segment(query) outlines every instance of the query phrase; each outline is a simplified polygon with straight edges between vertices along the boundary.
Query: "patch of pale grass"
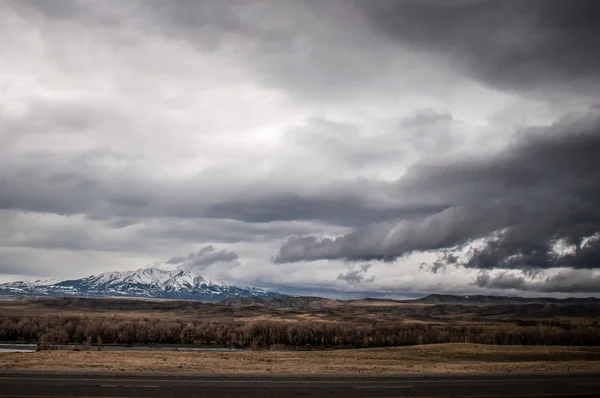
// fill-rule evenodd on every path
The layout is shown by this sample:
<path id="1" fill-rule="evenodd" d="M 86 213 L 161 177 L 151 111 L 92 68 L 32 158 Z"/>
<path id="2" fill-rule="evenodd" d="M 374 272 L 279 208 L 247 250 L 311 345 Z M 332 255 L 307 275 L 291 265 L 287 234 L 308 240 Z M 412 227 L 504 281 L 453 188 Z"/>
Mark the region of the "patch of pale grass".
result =
<path id="1" fill-rule="evenodd" d="M 496 346 L 461 344 L 446 344 L 393 348 L 299 352 L 274 351 L 212 352 L 185 352 L 133 351 L 125 352 L 95 351 L 79 352 L 49 351 L 33 353 L 0 353 L 0 368 L 75 370 L 195 372 L 236 373 L 290 373 L 313 374 L 384 373 L 447 373 L 534 372 L 600 371 L 600 348 L 593 347 Z"/>

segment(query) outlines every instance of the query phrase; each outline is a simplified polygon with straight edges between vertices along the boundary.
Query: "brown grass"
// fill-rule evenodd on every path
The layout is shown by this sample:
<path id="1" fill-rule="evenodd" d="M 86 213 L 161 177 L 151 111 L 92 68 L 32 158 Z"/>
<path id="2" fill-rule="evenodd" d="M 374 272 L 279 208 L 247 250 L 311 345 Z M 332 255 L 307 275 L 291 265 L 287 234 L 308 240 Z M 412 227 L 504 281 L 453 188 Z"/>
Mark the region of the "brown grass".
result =
<path id="1" fill-rule="evenodd" d="M 357 373 L 447 373 L 533 372 L 600 371 L 600 347 L 590 347 L 495 346 L 463 344 L 436 345 L 373 349 L 300 352 L 269 351 L 259 352 L 244 351 L 240 352 L 129 352 L 89 351 L 80 352 L 50 351 L 31 353 L 0 353 L 0 368 L 75 370 L 202 372 L 229 373 L 302 373 L 306 374 Z"/>
<path id="2" fill-rule="evenodd" d="M 154 319 L 164 321 L 200 321 L 226 323 L 237 322 L 271 321 L 294 322 L 352 323 L 354 325 L 390 325 L 422 323 L 429 323 L 468 326 L 479 326 L 491 324 L 500 329 L 515 328 L 515 319 L 557 320 L 570 321 L 573 325 L 586 324 L 595 321 L 600 304 L 563 304 L 540 308 L 531 308 L 529 304 L 507 305 L 435 305 L 423 303 L 399 302 L 388 300 L 366 300 L 344 301 L 323 299 L 303 304 L 302 300 L 292 308 L 271 308 L 258 305 L 240 306 L 229 306 L 217 303 L 205 303 L 194 301 L 172 300 L 157 300 L 133 298 L 95 299 L 73 298 L 30 298 L 22 300 L 0 300 L 0 315 L 7 317 L 46 317 L 53 316 L 64 317 L 71 316 L 95 319 L 101 318 L 138 319 Z"/>

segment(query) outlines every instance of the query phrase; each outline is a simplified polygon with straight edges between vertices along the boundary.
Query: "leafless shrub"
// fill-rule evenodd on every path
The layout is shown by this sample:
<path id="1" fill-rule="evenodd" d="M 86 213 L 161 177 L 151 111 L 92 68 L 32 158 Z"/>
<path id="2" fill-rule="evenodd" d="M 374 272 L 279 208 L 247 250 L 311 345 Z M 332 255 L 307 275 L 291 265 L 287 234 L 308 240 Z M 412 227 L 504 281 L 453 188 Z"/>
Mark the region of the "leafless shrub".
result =
<path id="1" fill-rule="evenodd" d="M 381 325 L 377 324 L 359 325 L 354 323 L 294 322 L 261 321 L 257 322 L 202 322 L 166 321 L 137 319 L 69 317 L 0 317 L 0 341 L 37 341 L 39 350 L 58 349 L 67 345 L 94 346 L 99 350 L 106 344 L 186 344 L 243 347 L 253 349 L 279 349 L 285 348 L 306 349 L 334 347 L 341 348 L 379 347 L 442 343 L 473 343 L 515 345 L 600 345 L 600 328 L 597 323 L 543 322 L 521 322 L 521 326 L 508 327 L 412 324 Z"/>

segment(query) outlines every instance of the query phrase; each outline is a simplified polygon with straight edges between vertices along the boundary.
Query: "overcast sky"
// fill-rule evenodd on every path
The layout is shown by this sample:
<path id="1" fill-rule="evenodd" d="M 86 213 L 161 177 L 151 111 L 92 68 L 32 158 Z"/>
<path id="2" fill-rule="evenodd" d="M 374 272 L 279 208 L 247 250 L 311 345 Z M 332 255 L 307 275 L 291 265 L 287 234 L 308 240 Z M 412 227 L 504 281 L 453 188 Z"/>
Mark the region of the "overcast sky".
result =
<path id="1" fill-rule="evenodd" d="M 46 277 L 71 278 L 149 266 L 190 269 L 210 279 L 266 287 L 282 292 L 346 297 L 369 296 L 401 297 L 430 292 L 572 296 L 600 296 L 600 4 L 595 0 L 325 0 L 182 0 L 176 1 L 8 0 L 0 2 L 0 281 Z"/>

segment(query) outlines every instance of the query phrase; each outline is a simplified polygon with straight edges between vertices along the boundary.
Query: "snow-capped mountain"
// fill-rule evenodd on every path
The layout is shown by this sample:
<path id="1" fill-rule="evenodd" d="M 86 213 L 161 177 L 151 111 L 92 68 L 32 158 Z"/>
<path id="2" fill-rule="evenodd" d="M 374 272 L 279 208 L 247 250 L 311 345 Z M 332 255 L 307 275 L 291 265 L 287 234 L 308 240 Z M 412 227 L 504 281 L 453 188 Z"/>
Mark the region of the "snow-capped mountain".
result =
<path id="1" fill-rule="evenodd" d="M 205 279 L 201 276 L 188 271 L 180 270 L 171 271 L 154 268 L 143 268 L 136 271 L 122 272 L 109 272 L 74 280 L 67 280 L 59 282 L 47 281 L 23 282 L 19 281 L 0 284 L 0 295 L 68 296 L 101 297 L 138 297 L 153 298 L 186 299 L 206 301 L 218 301 L 226 298 L 255 296 L 260 297 L 275 297 L 283 295 L 259 288 L 246 286 L 242 288 L 220 282 L 214 283 Z"/>

